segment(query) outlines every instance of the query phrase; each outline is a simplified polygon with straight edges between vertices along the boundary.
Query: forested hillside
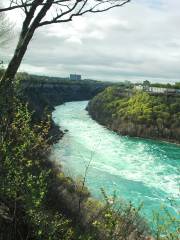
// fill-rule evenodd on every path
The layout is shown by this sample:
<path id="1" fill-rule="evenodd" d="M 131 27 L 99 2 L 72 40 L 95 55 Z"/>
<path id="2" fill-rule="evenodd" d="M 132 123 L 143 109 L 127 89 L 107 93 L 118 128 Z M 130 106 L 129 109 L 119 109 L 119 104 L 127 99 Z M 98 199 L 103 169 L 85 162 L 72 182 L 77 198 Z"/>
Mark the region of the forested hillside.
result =
<path id="1" fill-rule="evenodd" d="M 160 139 L 180 143 L 180 96 L 176 95 L 160 95 L 154 96 L 142 91 L 136 92 L 121 92 L 121 89 L 114 87 L 109 87 L 104 91 L 91 100 L 88 107 L 88 111 L 93 118 L 102 124 L 115 131 L 123 135 L 138 137 L 143 137 L 147 138 Z"/>

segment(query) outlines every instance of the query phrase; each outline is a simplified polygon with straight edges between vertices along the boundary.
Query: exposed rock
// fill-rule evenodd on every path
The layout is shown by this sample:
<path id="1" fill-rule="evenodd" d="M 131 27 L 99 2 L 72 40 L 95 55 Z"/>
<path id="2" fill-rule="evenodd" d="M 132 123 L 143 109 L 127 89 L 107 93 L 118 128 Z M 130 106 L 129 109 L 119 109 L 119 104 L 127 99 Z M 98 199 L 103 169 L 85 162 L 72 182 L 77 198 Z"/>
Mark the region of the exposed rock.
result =
<path id="1" fill-rule="evenodd" d="M 56 78 L 36 76 L 29 75 L 29 78 L 21 81 L 20 89 L 19 91 L 24 102 L 28 103 L 28 107 L 33 114 L 32 116 L 33 122 L 39 122 L 45 117 L 46 119 L 47 112 L 50 113 L 53 111 L 55 106 L 62 104 L 65 102 L 72 101 L 89 100 L 97 94 L 102 91 L 108 86 L 113 84 L 90 80 L 72 81 L 68 80 L 64 80 Z M 51 119 L 51 126 L 49 132 L 49 139 L 50 143 L 56 142 L 63 136 L 66 131 L 61 131 L 58 126 L 57 127 Z"/>

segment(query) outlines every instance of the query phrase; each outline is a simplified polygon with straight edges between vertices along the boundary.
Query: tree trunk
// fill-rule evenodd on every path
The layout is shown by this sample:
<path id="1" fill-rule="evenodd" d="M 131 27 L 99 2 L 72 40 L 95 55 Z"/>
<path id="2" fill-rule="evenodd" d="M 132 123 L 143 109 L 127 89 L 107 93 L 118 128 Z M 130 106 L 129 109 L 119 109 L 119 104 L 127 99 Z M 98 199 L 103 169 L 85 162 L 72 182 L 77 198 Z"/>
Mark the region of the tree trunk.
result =
<path id="1" fill-rule="evenodd" d="M 20 36 L 19 41 L 14 54 L 5 72 L 0 81 L 0 110 L 1 108 L 0 115 L 0 134 L 2 135 L 2 139 L 6 139 L 6 133 L 9 125 L 12 121 L 13 117 L 15 94 L 14 87 L 15 89 L 14 82 L 15 76 L 20 65 L 22 61 L 24 55 L 26 51 L 28 45 L 33 35 L 34 31 L 28 31 L 24 36 L 24 38 L 22 33 Z"/>
<path id="2" fill-rule="evenodd" d="M 35 0 L 33 5 L 30 10 L 27 14 L 23 24 L 21 33 L 18 44 L 15 51 L 14 55 L 9 64 L 3 76 L 0 81 L 0 93 L 2 92 L 3 86 L 7 87 L 12 85 L 13 81 L 27 49 L 27 47 L 36 29 L 43 18 L 52 5 L 53 4 L 53 0 L 47 0 L 47 1 L 41 9 L 35 18 L 34 19 L 34 14 L 39 4 L 43 2 L 43 0 Z M 34 21 L 31 23 L 32 19 Z"/>
<path id="3" fill-rule="evenodd" d="M 27 47 L 33 35 L 35 29 L 30 29 L 24 34 L 22 30 L 22 32 L 19 38 L 19 41 L 13 56 L 5 72 L 0 81 L 0 107 L 1 111 L 0 118 L 0 124 L 2 124 L 1 120 L 1 115 L 6 114 L 10 121 L 13 110 L 13 105 L 15 94 L 15 83 L 14 79 L 20 65 L 27 49 Z"/>
<path id="4" fill-rule="evenodd" d="M 2 141 L 3 142 L 7 135 L 7 130 L 12 122 L 13 121 L 13 117 L 14 111 L 16 107 L 15 84 L 15 76 L 26 52 L 29 43 L 32 38 L 35 31 L 41 21 L 46 14 L 46 13 L 52 5 L 53 1 L 54 0 L 47 0 L 46 4 L 43 6 L 35 18 L 34 17 L 35 11 L 39 4 L 43 2 L 43 0 L 35 0 L 33 5 L 29 11 L 26 15 L 26 17 L 23 23 L 21 34 L 20 33 L 19 41 L 16 48 L 13 56 L 4 74 L 0 80 L 0 141 Z"/>
<path id="5" fill-rule="evenodd" d="M 13 79 L 14 79 L 20 65 L 27 49 L 27 47 L 33 35 L 34 31 L 28 31 L 26 35 L 23 37 L 21 34 L 18 45 L 17 46 L 14 54 L 5 72 L 0 81 L 0 89 L 4 88 L 4 86 L 9 86 L 13 83 Z"/>

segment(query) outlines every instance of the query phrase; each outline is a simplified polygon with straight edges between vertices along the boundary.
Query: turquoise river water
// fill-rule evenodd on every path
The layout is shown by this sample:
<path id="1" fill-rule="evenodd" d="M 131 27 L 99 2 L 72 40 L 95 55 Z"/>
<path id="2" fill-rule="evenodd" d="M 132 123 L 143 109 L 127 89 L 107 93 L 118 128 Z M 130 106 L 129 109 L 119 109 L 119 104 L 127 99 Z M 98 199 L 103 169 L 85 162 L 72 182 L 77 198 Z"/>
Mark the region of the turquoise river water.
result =
<path id="1" fill-rule="evenodd" d="M 88 102 L 84 101 L 66 103 L 57 107 L 53 113 L 53 120 L 63 129 L 69 130 L 60 141 L 54 145 L 52 152 L 52 158 L 60 162 L 63 167 L 66 174 L 74 178 L 84 175 L 85 169 L 90 161 L 90 165 L 88 172 L 86 184 L 94 197 L 102 198 L 100 188 L 104 188 L 107 194 L 111 195 L 115 190 L 117 195 L 125 200 L 132 201 L 136 206 L 143 202 L 144 206 L 142 210 L 148 220 L 152 219 L 152 210 L 157 210 L 163 203 L 171 212 L 177 213 L 177 206 L 180 202 L 180 187 L 179 183 L 180 157 L 180 147 L 174 144 L 170 144 L 158 141 L 147 140 L 143 139 L 120 136 L 97 123 L 96 121 L 92 120 L 85 108 Z M 176 202 L 176 206 L 172 208 L 171 199 Z"/>

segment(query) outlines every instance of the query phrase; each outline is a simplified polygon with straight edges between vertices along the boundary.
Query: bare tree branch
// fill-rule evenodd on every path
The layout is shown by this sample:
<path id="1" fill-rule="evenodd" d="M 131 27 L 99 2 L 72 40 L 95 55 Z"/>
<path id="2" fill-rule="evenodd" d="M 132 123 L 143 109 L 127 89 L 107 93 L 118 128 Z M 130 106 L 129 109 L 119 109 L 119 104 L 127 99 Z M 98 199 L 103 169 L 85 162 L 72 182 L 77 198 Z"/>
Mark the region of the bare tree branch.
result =
<path id="1" fill-rule="evenodd" d="M 0 12 L 4 12 L 13 10 L 25 8 L 27 9 L 27 8 L 32 6 L 34 1 L 35 0 L 29 0 L 21 1 L 23 0 L 17 1 L 9 0 L 10 2 L 9 6 L 7 7 L 2 7 L 0 8 Z M 72 0 L 54 0 L 53 3 L 54 4 L 58 4 L 64 2 L 69 2 Z M 46 2 L 42 3 L 37 4 L 40 6 L 47 4 L 46 3 Z"/>
<path id="2" fill-rule="evenodd" d="M 88 0 L 84 0 L 80 1 L 76 1 L 73 7 L 68 9 L 69 10 L 65 11 L 58 15 L 54 18 L 50 20 L 44 21 L 39 23 L 39 27 L 42 26 L 51 24 L 55 23 L 59 23 L 68 22 L 72 20 L 74 18 L 72 17 L 81 16 L 88 13 L 97 13 L 104 12 L 116 7 L 121 7 L 131 1 L 132 0 L 119 1 L 117 0 L 113 1 L 109 0 L 105 1 L 96 1 L 97 3 L 93 6 L 85 10 L 83 9 L 85 8 L 87 3 L 88 3 Z M 75 12 L 72 11 L 77 9 L 77 5 L 80 3 L 82 3 L 82 6 Z M 103 8 L 97 8 L 103 6 L 104 4 L 108 4 L 109 5 Z M 68 17 L 64 19 L 63 17 L 69 14 L 69 13 L 73 13 L 68 16 Z M 118 4 L 113 4 L 114 2 Z"/>
<path id="3" fill-rule="evenodd" d="M 12 10 L 21 8 L 28 7 L 32 5 L 31 3 L 27 4 L 15 5 L 14 6 L 10 5 L 9 7 L 1 8 L 0 7 L 0 12 L 4 12 Z"/>
<path id="4" fill-rule="evenodd" d="M 90 13 L 97 13 L 104 12 L 116 7 L 121 7 L 130 2 L 132 0 L 6 0 L 10 6 L 0 7 L 0 13 L 16 9 L 20 9 L 24 11 L 25 15 L 24 21 L 22 25 L 22 28 L 18 44 L 15 51 L 14 55 L 9 64 L 4 75 L 1 79 L 0 84 L 7 82 L 7 78 L 10 84 L 11 83 L 21 63 L 28 46 L 28 45 L 31 40 L 36 29 L 43 26 L 55 23 L 60 23 L 72 21 L 73 17 L 80 16 Z"/>

